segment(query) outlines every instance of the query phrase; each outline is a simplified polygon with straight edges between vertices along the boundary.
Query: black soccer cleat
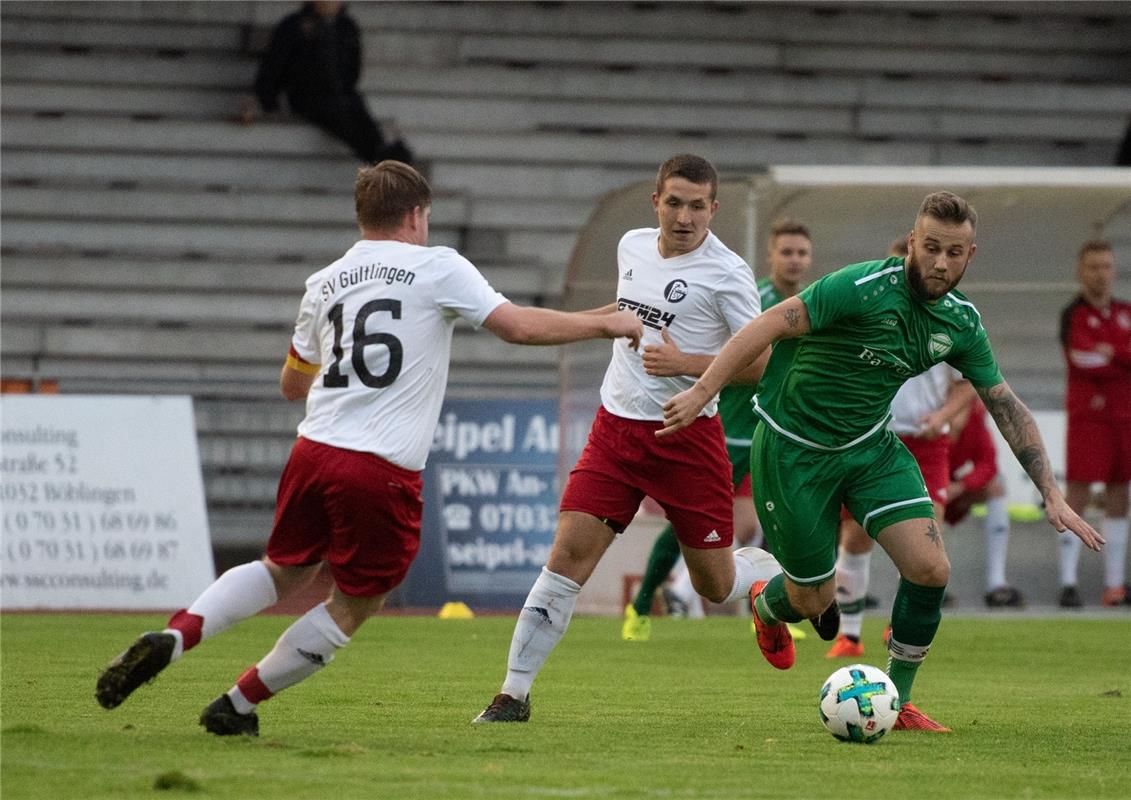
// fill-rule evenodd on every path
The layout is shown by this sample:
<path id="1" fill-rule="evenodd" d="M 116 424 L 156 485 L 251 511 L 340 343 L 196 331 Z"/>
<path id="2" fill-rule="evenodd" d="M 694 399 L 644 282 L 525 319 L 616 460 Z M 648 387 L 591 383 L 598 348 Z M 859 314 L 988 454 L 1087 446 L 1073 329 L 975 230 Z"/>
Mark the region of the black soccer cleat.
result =
<path id="1" fill-rule="evenodd" d="M 1009 586 L 1000 586 L 985 594 L 984 598 L 986 606 L 992 608 L 1021 608 L 1026 605 L 1025 598 L 1016 588 Z"/>
<path id="2" fill-rule="evenodd" d="M 208 732 L 222 736 L 238 735 L 259 736 L 258 715 L 254 712 L 243 714 L 237 712 L 228 694 L 223 694 L 213 701 L 202 711 L 199 722 Z"/>
<path id="3" fill-rule="evenodd" d="M 493 699 L 487 708 L 471 721 L 474 724 L 504 722 L 525 722 L 529 720 L 531 707 L 529 696 L 524 700 L 519 700 L 507 694 L 499 693 Z"/>
<path id="4" fill-rule="evenodd" d="M 144 683 L 151 681 L 170 663 L 176 640 L 172 634 L 160 632 L 148 632 L 139 637 L 131 646 L 112 661 L 101 674 L 96 685 L 96 699 L 103 708 L 112 709 L 118 706 L 135 690 Z"/>
<path id="5" fill-rule="evenodd" d="M 840 614 L 839 607 L 835 599 L 826 610 L 819 615 L 810 619 L 811 624 L 821 639 L 825 641 L 831 641 L 837 638 L 839 632 L 840 618 Z"/>
<path id="6" fill-rule="evenodd" d="M 1075 585 L 1069 585 L 1063 587 L 1058 599 L 1059 606 L 1063 608 L 1079 608 L 1083 606 L 1083 602 Z"/>

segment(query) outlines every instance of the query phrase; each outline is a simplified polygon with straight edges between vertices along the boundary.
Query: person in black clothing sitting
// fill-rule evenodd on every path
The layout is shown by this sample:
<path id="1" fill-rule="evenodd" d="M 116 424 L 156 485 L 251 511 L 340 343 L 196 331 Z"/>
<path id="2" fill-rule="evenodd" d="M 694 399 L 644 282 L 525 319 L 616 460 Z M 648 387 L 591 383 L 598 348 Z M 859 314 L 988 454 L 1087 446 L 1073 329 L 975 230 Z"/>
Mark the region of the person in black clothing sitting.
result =
<path id="1" fill-rule="evenodd" d="M 413 164 L 414 154 L 398 134 L 390 144 L 357 89 L 361 65 L 361 41 L 359 27 L 339 2 L 305 2 L 300 10 L 283 18 L 272 32 L 269 46 L 260 63 L 254 87 L 259 104 L 266 113 L 279 109 L 279 94 L 285 93 L 290 110 L 346 143 L 362 162 L 372 164 L 389 158 Z M 249 103 L 240 115 L 246 124 L 255 120 L 255 110 Z"/>

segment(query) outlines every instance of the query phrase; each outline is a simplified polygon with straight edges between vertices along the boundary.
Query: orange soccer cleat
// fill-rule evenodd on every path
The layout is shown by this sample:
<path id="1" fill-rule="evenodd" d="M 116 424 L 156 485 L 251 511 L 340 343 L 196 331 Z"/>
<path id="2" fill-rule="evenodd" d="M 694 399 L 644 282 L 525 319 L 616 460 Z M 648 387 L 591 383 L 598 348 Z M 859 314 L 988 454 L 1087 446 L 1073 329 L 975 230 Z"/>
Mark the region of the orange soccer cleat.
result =
<path id="1" fill-rule="evenodd" d="M 929 717 L 909 702 L 904 702 L 902 706 L 898 717 L 892 729 L 897 730 L 909 730 L 942 733 L 951 733 L 950 729 L 938 723 Z"/>
<path id="2" fill-rule="evenodd" d="M 826 656 L 828 658 L 858 658 L 864 655 L 864 645 L 858 640 L 853 640 L 844 635 L 838 636 Z"/>
<path id="3" fill-rule="evenodd" d="M 758 581 L 752 586 L 750 594 L 752 612 L 758 645 L 763 656 L 774 667 L 781 670 L 787 670 L 793 666 L 795 659 L 795 650 L 792 637 L 785 623 L 767 624 L 760 619 L 754 601 L 767 585 L 767 581 Z"/>

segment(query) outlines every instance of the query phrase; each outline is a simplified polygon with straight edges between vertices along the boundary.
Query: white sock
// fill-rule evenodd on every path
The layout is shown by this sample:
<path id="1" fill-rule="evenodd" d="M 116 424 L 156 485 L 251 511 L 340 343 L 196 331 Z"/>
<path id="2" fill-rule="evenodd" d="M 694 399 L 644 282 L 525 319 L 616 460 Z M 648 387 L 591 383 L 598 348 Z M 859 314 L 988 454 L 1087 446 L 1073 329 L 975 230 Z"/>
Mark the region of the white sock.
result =
<path id="1" fill-rule="evenodd" d="M 1077 570 L 1079 555 L 1083 543 L 1070 531 L 1058 532 L 1059 558 L 1059 577 L 1061 586 L 1077 586 Z"/>
<path id="2" fill-rule="evenodd" d="M 692 619 L 699 619 L 704 617 L 705 613 L 702 599 L 693 586 L 689 570 L 681 556 L 672 572 L 673 579 L 670 588 L 677 598 L 685 604 L 687 611 L 687 618 Z"/>
<path id="3" fill-rule="evenodd" d="M 1005 567 L 1010 527 L 1007 504 L 1004 497 L 991 497 L 986 501 L 987 515 L 985 520 L 986 552 L 986 588 L 989 592 L 1006 585 Z"/>
<path id="4" fill-rule="evenodd" d="M 184 634 L 181 628 L 187 629 L 192 640 L 190 647 L 225 630 L 238 622 L 253 616 L 278 601 L 273 578 L 263 561 L 255 561 L 234 567 L 225 572 L 202 593 L 185 612 L 178 612 L 171 621 L 179 626 L 166 628 L 164 632 L 175 634 L 176 640 L 172 661 L 179 659 L 184 651 Z"/>
<path id="5" fill-rule="evenodd" d="M 552 572 L 543 567 L 518 616 L 509 652 L 507 675 L 500 691 L 520 700 L 527 699 L 534 680 L 553 649 L 564 635 L 572 615 L 581 586 L 572 580 Z"/>
<path id="6" fill-rule="evenodd" d="M 1106 542 L 1104 550 L 1104 580 L 1105 588 L 1123 587 L 1126 577 L 1125 562 L 1127 550 L 1130 518 L 1125 516 L 1120 518 L 1105 517 L 1102 524 L 1102 534 Z"/>
<path id="7" fill-rule="evenodd" d="M 742 554 L 742 550 L 750 550 L 748 548 L 732 552 L 735 572 L 734 582 L 729 594 L 721 603 L 726 604 L 748 596 L 751 588 L 758 579 L 758 570 L 752 562 Z"/>
<path id="8" fill-rule="evenodd" d="M 860 639 L 864 612 L 864 605 L 870 579 L 870 568 L 871 552 L 859 554 L 850 554 L 841 549 L 836 564 L 837 600 L 841 616 L 839 634 Z"/>
<path id="9" fill-rule="evenodd" d="M 239 713 L 250 713 L 258 703 L 303 680 L 329 664 L 334 658 L 336 650 L 348 644 L 350 640 L 334 621 L 324 603 L 314 607 L 285 630 L 273 649 L 253 667 L 243 674 L 228 694 Z"/>

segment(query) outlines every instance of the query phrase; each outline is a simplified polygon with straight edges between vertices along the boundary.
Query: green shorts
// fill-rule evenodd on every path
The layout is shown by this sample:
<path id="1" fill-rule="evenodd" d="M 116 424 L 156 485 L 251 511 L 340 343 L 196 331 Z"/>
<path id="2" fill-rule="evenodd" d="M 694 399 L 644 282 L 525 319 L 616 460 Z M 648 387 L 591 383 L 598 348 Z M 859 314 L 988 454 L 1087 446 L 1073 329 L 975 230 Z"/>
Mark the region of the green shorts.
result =
<path id="1" fill-rule="evenodd" d="M 727 444 L 727 448 L 728 456 L 732 465 L 732 482 L 735 487 L 740 486 L 748 473 L 750 472 L 751 458 L 751 448 L 748 444 L 747 446 Z"/>
<path id="2" fill-rule="evenodd" d="M 896 435 L 887 431 L 848 451 L 821 452 L 798 445 L 764 425 L 757 426 L 752 444 L 751 467 L 757 509 L 767 543 L 788 577 L 799 585 L 818 585 L 834 577 L 837 552 L 837 535 L 842 503 L 872 538 L 893 523 L 916 518 L 934 519 L 934 510 L 917 463 Z"/>

